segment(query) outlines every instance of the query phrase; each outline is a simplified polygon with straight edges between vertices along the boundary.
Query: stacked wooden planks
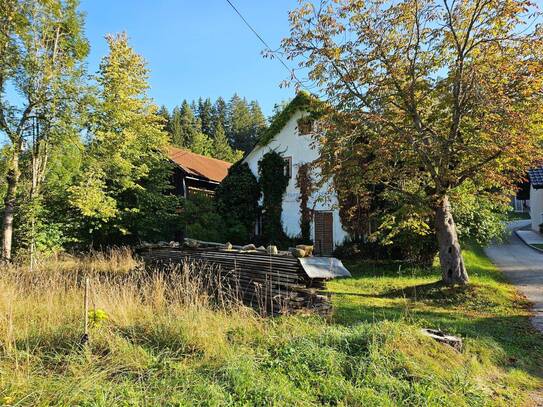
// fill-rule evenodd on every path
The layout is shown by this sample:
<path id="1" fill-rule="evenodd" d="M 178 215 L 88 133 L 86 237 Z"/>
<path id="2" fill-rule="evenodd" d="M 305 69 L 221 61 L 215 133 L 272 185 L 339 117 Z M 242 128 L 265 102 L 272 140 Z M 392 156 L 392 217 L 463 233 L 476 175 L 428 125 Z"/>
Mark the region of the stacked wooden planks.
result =
<path id="1" fill-rule="evenodd" d="M 325 279 L 310 279 L 304 271 L 298 259 L 290 255 L 272 255 L 257 251 L 226 250 L 219 248 L 157 247 L 140 248 L 139 253 L 147 264 L 153 267 L 165 268 L 177 265 L 189 264 L 197 267 L 204 264 L 214 266 L 205 268 L 206 272 L 218 273 L 223 282 L 221 286 L 246 304 L 254 308 L 261 314 L 270 315 L 288 314 L 304 312 L 313 312 L 323 316 L 328 316 L 331 312 L 331 302 L 328 296 L 320 294 L 318 290 L 325 287 Z"/>

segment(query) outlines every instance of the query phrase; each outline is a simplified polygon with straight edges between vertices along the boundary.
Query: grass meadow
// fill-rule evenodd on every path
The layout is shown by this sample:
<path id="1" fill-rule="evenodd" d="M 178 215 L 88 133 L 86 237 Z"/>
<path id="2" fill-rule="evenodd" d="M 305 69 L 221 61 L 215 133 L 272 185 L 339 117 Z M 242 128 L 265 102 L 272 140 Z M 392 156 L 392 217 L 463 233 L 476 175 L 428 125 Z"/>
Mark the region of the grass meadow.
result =
<path id="1" fill-rule="evenodd" d="M 354 278 L 330 282 L 327 289 L 332 293 L 335 311 L 330 321 L 310 316 L 261 317 L 230 298 L 212 293 L 203 275 L 187 269 L 168 275 L 145 272 L 127 249 L 78 257 L 65 256 L 48 262 L 32 273 L 22 267 L 5 267 L 0 274 L 0 405 L 23 406 L 111 406 L 115 405 L 228 406 L 301 406 L 324 405 L 359 406 L 535 406 L 542 383 L 543 337 L 531 329 L 527 304 L 477 248 L 464 252 L 473 283 L 467 288 L 441 288 L 438 269 L 413 269 L 399 263 L 346 262 Z M 462 353 L 421 335 L 420 327 L 439 328 L 465 339 Z M 85 346 L 80 345 L 83 326 L 83 277 L 91 278 L 91 313 L 90 342 Z"/>

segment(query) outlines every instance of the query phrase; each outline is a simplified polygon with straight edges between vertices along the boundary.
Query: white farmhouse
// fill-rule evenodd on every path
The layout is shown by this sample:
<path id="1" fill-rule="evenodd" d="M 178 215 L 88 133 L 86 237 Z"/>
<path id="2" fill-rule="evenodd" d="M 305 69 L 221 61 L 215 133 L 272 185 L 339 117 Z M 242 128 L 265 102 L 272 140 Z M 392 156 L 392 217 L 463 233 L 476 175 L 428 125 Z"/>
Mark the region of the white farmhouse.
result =
<path id="1" fill-rule="evenodd" d="M 531 226 L 532 230 L 539 232 L 541 227 L 539 225 L 543 224 L 543 167 L 540 167 L 529 170 L 530 188 L 530 195 L 529 200 L 530 210 Z"/>
<path id="2" fill-rule="evenodd" d="M 282 223 L 284 231 L 290 237 L 300 236 L 301 230 L 301 219 L 300 192 L 296 180 L 298 169 L 300 165 L 311 162 L 318 158 L 318 148 L 312 135 L 313 126 L 308 113 L 309 99 L 307 94 L 301 93 L 296 96 L 271 125 L 269 129 L 275 129 L 274 134 L 266 140 L 262 140 L 243 160 L 249 167 L 254 175 L 258 178 L 258 163 L 267 152 L 274 150 L 282 155 L 285 160 L 285 170 L 290 179 L 283 198 L 282 207 Z M 339 214 L 336 195 L 329 192 L 328 188 L 324 187 L 311 195 L 307 207 L 312 208 L 311 235 L 315 248 L 315 252 L 322 255 L 330 255 L 336 246 L 342 243 L 348 235 L 342 226 Z M 257 234 L 259 231 L 259 222 L 257 221 Z"/>

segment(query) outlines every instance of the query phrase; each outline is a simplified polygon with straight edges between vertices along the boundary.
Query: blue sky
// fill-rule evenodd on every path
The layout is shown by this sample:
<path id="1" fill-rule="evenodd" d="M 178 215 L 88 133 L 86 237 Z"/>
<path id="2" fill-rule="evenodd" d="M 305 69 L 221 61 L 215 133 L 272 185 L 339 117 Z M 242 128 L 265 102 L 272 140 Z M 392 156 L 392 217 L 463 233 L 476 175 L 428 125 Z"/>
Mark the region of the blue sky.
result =
<path id="1" fill-rule="evenodd" d="M 216 99 L 219 95 L 229 99 L 235 92 L 250 99 L 258 100 L 266 116 L 270 114 L 274 104 L 293 96 L 294 88 L 280 89 L 278 84 L 288 77 L 288 72 L 278 61 L 262 58 L 261 53 L 264 47 L 224 0 L 81 0 L 80 9 L 86 13 L 86 33 L 91 45 L 91 51 L 88 63 L 89 72 L 95 72 L 101 59 L 108 51 L 103 37 L 107 33 L 127 32 L 132 45 L 148 62 L 150 70 L 150 94 L 157 104 L 163 104 L 170 108 L 181 103 L 183 99 L 193 99 L 201 96 Z M 231 0 L 244 16 L 263 37 L 271 47 L 278 47 L 281 39 L 289 34 L 288 11 L 296 7 L 297 0 Z"/>

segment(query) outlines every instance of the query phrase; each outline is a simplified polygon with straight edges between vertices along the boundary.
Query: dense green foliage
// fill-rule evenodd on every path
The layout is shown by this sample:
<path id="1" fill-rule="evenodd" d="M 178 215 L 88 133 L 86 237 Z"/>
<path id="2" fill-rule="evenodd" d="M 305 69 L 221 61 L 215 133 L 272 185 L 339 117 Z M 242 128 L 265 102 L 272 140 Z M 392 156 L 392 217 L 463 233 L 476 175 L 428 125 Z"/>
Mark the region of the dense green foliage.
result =
<path id="1" fill-rule="evenodd" d="M 24 246 L 33 253 L 37 244 L 38 224 L 44 224 L 43 209 L 42 185 L 47 172 L 47 164 L 52 151 L 72 141 L 69 137 L 81 130 L 81 104 L 87 92 L 83 79 L 85 75 L 84 60 L 89 52 L 89 45 L 85 37 L 83 16 L 78 9 L 78 1 L 53 1 L 7 0 L 0 3 L 0 131 L 10 147 L 5 151 L 6 167 L 3 183 L 5 187 L 2 229 L 2 258 L 9 260 L 12 254 L 12 238 L 14 230 L 14 218 L 27 224 L 17 233 L 27 241 L 16 242 L 15 245 Z M 29 209 L 24 215 L 20 212 L 23 207 Z"/>
<path id="2" fill-rule="evenodd" d="M 236 162 L 242 159 L 243 154 L 241 150 L 233 150 L 230 146 L 225 132 L 222 124 L 219 121 L 215 126 L 214 130 L 213 137 L 212 145 L 213 157 L 218 159 L 230 162 Z"/>
<path id="3" fill-rule="evenodd" d="M 214 242 L 225 242 L 227 233 L 225 221 L 225 218 L 220 215 L 217 210 L 213 199 L 203 194 L 193 194 L 189 197 L 181 202 L 181 220 L 180 224 L 184 225 L 186 236 L 195 239 Z"/>
<path id="4" fill-rule="evenodd" d="M 315 189 L 314 181 L 312 175 L 311 166 L 308 162 L 299 166 L 298 168 L 296 180 L 296 186 L 300 192 L 299 202 L 300 200 L 300 231 L 301 229 L 300 237 L 305 243 L 309 243 L 311 240 L 310 231 L 312 216 L 312 212 L 308 205 L 310 197 L 311 197 Z"/>
<path id="5" fill-rule="evenodd" d="M 246 163 L 238 162 L 229 168 L 228 175 L 221 183 L 217 189 L 215 197 L 218 211 L 227 227 L 228 240 L 234 243 L 241 243 L 245 244 L 251 236 L 254 229 L 254 223 L 257 218 L 259 209 L 258 204 L 261 194 L 261 189 L 257 180 Z"/>
<path id="6" fill-rule="evenodd" d="M 275 151 L 268 151 L 258 163 L 259 173 L 259 181 L 263 195 L 263 230 L 262 232 L 264 239 L 267 243 L 280 244 L 286 241 L 287 237 L 283 230 L 281 217 L 283 196 L 289 183 L 289 179 L 285 172 L 285 162 L 283 157 Z"/>
<path id="7" fill-rule="evenodd" d="M 170 111 L 165 107 L 157 108 L 147 94 L 149 73 L 144 59 L 131 48 L 125 34 L 106 37 L 111 51 L 103 60 L 96 75 L 90 76 L 85 73 L 85 58 L 90 48 L 84 36 L 84 17 L 78 10 L 78 1 L 45 1 L 9 0 L 0 4 L 0 130 L 11 142 L 0 153 L 0 197 L 4 198 L 4 222 L 14 239 L 13 248 L 21 260 L 38 253 L 40 257 L 68 249 L 172 239 L 180 229 L 199 236 L 212 235 L 217 239 L 246 242 L 251 234 L 255 217 L 252 211 L 241 221 L 241 215 L 225 223 L 217 221 L 218 214 L 214 204 L 204 201 L 185 203 L 172 194 L 170 182 L 172 167 L 164 155 L 169 144 L 230 162 L 241 160 L 244 151 L 252 148 L 267 123 L 257 102 L 234 95 L 228 103 L 220 96 L 214 103 L 208 98 L 190 102 L 184 100 Z M 12 100 L 8 88 L 14 88 L 21 96 Z M 185 213 L 193 213 L 192 217 L 181 216 L 180 210 L 184 205 Z M 5 238 L 8 248 L 11 253 L 11 238 Z M 259 199 L 249 192 L 254 205 Z"/>
<path id="8" fill-rule="evenodd" d="M 505 232 L 507 214 L 511 209 L 509 196 L 501 192 L 493 191 L 482 191 L 478 193 L 473 193 L 473 187 L 469 182 L 456 190 L 453 196 L 453 211 L 457 224 L 459 234 L 463 239 L 476 241 L 482 245 L 488 244 L 493 240 L 498 240 L 502 238 Z"/>
<path id="9" fill-rule="evenodd" d="M 95 114 L 91 118 L 90 130 L 92 138 L 88 146 L 83 169 L 78 181 L 69 188 L 71 204 L 81 212 L 85 226 L 82 234 L 92 241 L 105 244 L 122 241 L 125 237 L 130 241 L 156 238 L 159 225 L 169 225 L 173 219 L 177 200 L 175 196 L 164 194 L 169 188 L 170 169 L 162 152 L 167 147 L 168 139 L 156 107 L 146 95 L 148 71 L 144 60 L 129 47 L 126 35 L 107 36 L 110 52 L 102 62 L 97 80 L 99 91 Z M 157 226 L 151 226 L 153 221 Z"/>

